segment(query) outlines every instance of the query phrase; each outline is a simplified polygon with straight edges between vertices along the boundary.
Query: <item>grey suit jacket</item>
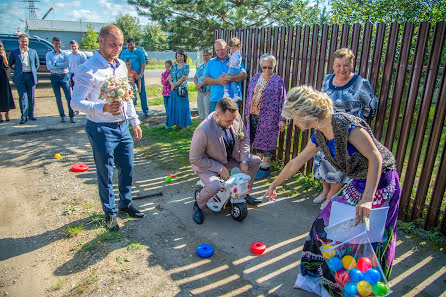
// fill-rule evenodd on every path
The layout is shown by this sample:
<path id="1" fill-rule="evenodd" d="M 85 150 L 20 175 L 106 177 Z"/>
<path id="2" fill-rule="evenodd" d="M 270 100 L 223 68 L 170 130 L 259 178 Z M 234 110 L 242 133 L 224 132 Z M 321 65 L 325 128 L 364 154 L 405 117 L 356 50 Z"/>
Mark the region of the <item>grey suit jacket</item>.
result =
<path id="1" fill-rule="evenodd" d="M 200 172 L 209 171 L 219 173 L 228 162 L 223 138 L 220 127 L 217 123 L 215 116 L 215 112 L 213 112 L 197 127 L 194 133 L 191 144 L 189 158 L 192 168 L 196 172 Z M 240 115 L 239 114 L 230 128 L 234 137 L 234 146 L 231 158 L 238 162 L 244 161 L 248 161 L 249 155 L 249 141 L 246 135 L 246 130 Z"/>
<path id="2" fill-rule="evenodd" d="M 11 51 L 9 59 L 9 64 L 11 68 L 14 64 L 14 74 L 13 79 L 14 83 L 16 86 L 20 83 L 22 76 L 22 70 L 21 53 L 20 48 L 18 48 Z M 38 80 L 37 75 L 37 70 L 40 64 L 37 52 L 34 49 L 28 48 L 29 50 L 30 67 L 34 80 L 34 84 L 37 84 Z"/>

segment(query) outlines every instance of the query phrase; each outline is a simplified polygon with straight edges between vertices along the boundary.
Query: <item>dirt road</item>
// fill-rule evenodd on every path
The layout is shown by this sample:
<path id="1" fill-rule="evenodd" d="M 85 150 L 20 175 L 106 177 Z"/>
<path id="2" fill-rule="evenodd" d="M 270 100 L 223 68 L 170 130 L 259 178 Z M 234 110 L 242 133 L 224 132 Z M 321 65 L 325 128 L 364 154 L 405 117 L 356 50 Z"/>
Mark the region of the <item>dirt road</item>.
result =
<path id="1" fill-rule="evenodd" d="M 122 232 L 111 234 L 102 228 L 101 209 L 97 192 L 95 168 L 88 140 L 83 129 L 84 117 L 80 116 L 76 124 L 60 123 L 51 91 L 46 87 L 38 90 L 36 108 L 37 121 L 19 126 L 17 111 L 12 114 L 14 121 L 1 124 L 10 126 L 0 130 L 0 182 L 2 186 L 0 217 L 0 295 L 11 296 L 314 296 L 292 288 L 297 274 L 302 245 L 312 222 L 318 211 L 309 198 L 302 195 L 280 198 L 276 203 L 265 203 L 257 207 L 250 207 L 247 219 L 241 223 L 233 221 L 228 213 L 215 214 L 206 212 L 204 225 L 197 225 L 191 220 L 192 197 L 196 176 L 189 168 L 179 168 L 173 172 L 160 169 L 157 162 L 163 158 L 171 158 L 168 151 L 154 160 L 144 159 L 140 152 L 147 143 L 139 143 L 135 150 L 135 174 L 133 192 L 135 196 L 162 190 L 163 196 L 138 200 L 134 203 L 147 215 L 144 219 L 136 220 L 120 217 Z M 446 256 L 442 253 L 416 244 L 400 231 L 397 255 L 392 276 L 394 296 L 445 296 Z M 208 259 L 199 258 L 195 252 L 196 246 L 207 242 L 215 247 L 215 255 Z M 269 249 L 261 256 L 254 256 L 249 250 L 250 243 L 257 240 L 265 242 Z M 78 161 L 90 165 L 91 169 L 84 173 L 75 173 L 68 170 Z M 254 190 L 257 197 L 267 188 L 264 182 L 256 182 Z M 167 184 L 164 180 L 168 173 L 174 173 L 174 182 Z M 155 117 L 144 123 L 162 123 L 162 117 Z M 56 152 L 63 156 L 58 160 L 53 157 Z"/>

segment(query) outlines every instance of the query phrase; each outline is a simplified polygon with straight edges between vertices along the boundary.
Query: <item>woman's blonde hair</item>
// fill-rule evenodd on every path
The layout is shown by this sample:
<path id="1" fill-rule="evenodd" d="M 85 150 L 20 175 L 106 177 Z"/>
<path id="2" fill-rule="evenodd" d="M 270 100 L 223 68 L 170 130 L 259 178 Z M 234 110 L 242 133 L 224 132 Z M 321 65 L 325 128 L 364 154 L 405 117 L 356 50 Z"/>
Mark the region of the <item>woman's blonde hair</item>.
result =
<path id="1" fill-rule="evenodd" d="M 333 55 L 333 61 L 338 58 L 343 59 L 341 58 L 346 58 L 350 60 L 351 63 L 355 57 L 355 56 L 352 51 L 348 48 L 343 48 L 336 50 Z"/>
<path id="2" fill-rule="evenodd" d="M 313 89 L 311 86 L 301 86 L 299 87 L 294 87 L 288 92 L 287 99 L 284 104 L 282 114 L 285 118 L 290 119 L 296 118 L 303 120 L 319 120 L 333 113 L 333 105 L 332 101 L 327 94 Z"/>

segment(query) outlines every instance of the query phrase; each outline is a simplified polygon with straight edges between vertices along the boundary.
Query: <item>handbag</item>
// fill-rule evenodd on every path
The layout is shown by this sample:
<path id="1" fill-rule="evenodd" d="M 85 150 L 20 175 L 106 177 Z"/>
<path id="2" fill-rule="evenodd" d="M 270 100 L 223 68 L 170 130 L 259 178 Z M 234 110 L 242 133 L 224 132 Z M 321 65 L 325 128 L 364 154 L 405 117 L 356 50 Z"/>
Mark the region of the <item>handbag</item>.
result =
<path id="1" fill-rule="evenodd" d="M 187 87 L 183 85 L 181 85 L 177 87 L 177 93 L 179 97 L 183 97 L 187 96 Z"/>

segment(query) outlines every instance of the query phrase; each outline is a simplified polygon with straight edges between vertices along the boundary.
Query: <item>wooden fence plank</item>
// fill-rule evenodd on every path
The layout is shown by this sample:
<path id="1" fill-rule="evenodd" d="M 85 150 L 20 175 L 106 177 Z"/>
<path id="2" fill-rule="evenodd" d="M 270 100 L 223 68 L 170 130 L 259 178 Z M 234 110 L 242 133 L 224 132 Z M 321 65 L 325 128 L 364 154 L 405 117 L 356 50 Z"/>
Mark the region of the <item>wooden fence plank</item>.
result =
<path id="1" fill-rule="evenodd" d="M 435 155 L 437 154 L 444 125 L 446 114 L 446 73 L 443 73 L 442 78 L 441 89 L 437 99 L 437 103 L 432 123 L 433 125 L 428 142 L 428 155 L 425 162 L 426 166 L 426 170 L 423 166 L 423 172 L 431 172 L 435 161 Z M 443 154 L 436 177 L 426 216 L 425 228 L 429 230 L 436 226 L 440 211 L 441 206 L 445 191 L 446 181 L 446 162 L 445 157 L 446 145 L 443 150 Z M 417 195 L 422 195 L 421 189 L 417 189 Z M 425 177 L 423 175 L 419 177 L 422 182 Z"/>
<path id="2" fill-rule="evenodd" d="M 300 52 L 301 36 L 302 28 L 303 27 L 299 26 L 295 28 L 294 48 L 293 51 L 293 63 L 292 72 L 291 87 L 293 87 L 297 86 L 297 80 L 299 73 L 299 62 Z"/>
<path id="3" fill-rule="evenodd" d="M 330 41 L 330 48 L 328 54 L 328 60 L 326 73 L 329 74 L 333 73 L 333 61 L 332 57 L 333 53 L 337 50 L 338 39 L 339 29 L 339 25 L 335 24 L 332 26 Z"/>
<path id="4" fill-rule="evenodd" d="M 325 74 L 324 72 L 327 53 L 328 30 L 329 29 L 328 25 L 324 24 L 322 28 L 319 55 L 319 59 L 317 69 L 317 73 L 315 87 L 317 90 L 321 90 L 321 88 Z"/>
<path id="5" fill-rule="evenodd" d="M 347 48 L 348 46 L 348 41 L 349 31 L 350 27 L 348 23 L 344 23 L 342 26 L 342 31 L 341 36 L 340 47 L 343 48 Z"/>
<path id="6" fill-rule="evenodd" d="M 311 39 L 311 43 L 310 56 L 308 64 L 309 64 L 308 68 L 309 68 L 307 84 L 313 86 L 314 88 L 315 84 L 315 75 L 317 67 L 318 53 L 319 25 L 313 25 L 312 30 Z"/>
<path id="7" fill-rule="evenodd" d="M 399 55 L 399 60 L 397 66 L 397 70 L 396 77 L 394 85 L 392 98 L 385 141 L 384 143 L 387 148 L 392 149 L 395 139 L 395 137 L 400 111 L 405 85 L 407 74 L 407 66 L 409 62 L 412 38 L 414 27 L 413 23 L 405 23 L 402 38 L 402 43 Z"/>
<path id="8" fill-rule="evenodd" d="M 357 23 L 353 25 L 352 38 L 351 45 L 351 49 L 355 56 L 358 57 L 359 39 L 360 37 L 361 25 Z M 356 72 L 356 67 L 357 61 L 355 58 L 353 61 L 353 72 L 357 73 Z"/>
<path id="9" fill-rule="evenodd" d="M 429 69 L 424 84 L 422 101 L 419 109 L 415 131 L 416 131 L 412 146 L 411 152 L 407 169 L 404 180 L 405 186 L 401 195 L 411 195 L 413 184 L 416 176 L 425 134 L 430 112 L 438 71 L 438 65 L 440 64 L 445 34 L 445 30 L 444 21 L 436 24 L 428 63 Z M 411 220 L 415 220 L 421 217 L 424 206 L 432 172 L 433 164 L 435 161 L 436 150 L 433 143 L 427 151 L 431 153 L 435 151 L 435 155 L 429 154 L 427 159 L 425 159 L 419 182 L 418 182 L 414 205 L 412 212 Z"/>
<path id="10" fill-rule="evenodd" d="M 398 172 L 401 174 L 409 139 L 412 123 L 418 92 L 421 76 L 423 61 L 425 57 L 426 48 L 428 40 L 429 30 L 430 24 L 425 22 L 420 25 L 419 31 L 413 64 L 415 65 L 411 73 L 410 85 L 411 85 L 406 101 L 403 117 L 403 122 L 401 126 L 396 159 Z M 403 188 L 404 195 L 401 196 L 400 203 L 400 216 L 403 220 L 407 218 L 407 211 L 410 201 L 410 194 L 412 191 L 412 187 L 410 187 L 410 192 L 407 189 L 405 185 Z M 424 130 L 419 132 L 424 134 Z M 410 163 L 414 161 L 412 159 Z"/>
<path id="11" fill-rule="evenodd" d="M 300 70 L 300 74 L 299 85 L 303 85 L 306 84 L 306 76 L 308 57 L 309 38 L 310 34 L 310 28 L 307 24 L 304 28 L 304 32 L 302 50 L 301 61 Z"/>
<path id="12" fill-rule="evenodd" d="M 363 39 L 362 45 L 359 70 L 359 75 L 364 78 L 368 77 L 367 76 L 370 51 L 371 46 L 370 48 L 372 37 L 373 25 L 370 23 L 366 23 L 364 27 L 364 31 L 362 41 Z"/>
<path id="13" fill-rule="evenodd" d="M 378 75 L 380 70 L 381 59 L 383 47 L 385 36 L 385 29 L 386 25 L 383 23 L 378 23 L 376 30 L 375 39 L 375 41 L 371 65 L 375 66 L 371 68 L 370 74 L 369 81 L 373 90 L 376 92 L 377 88 Z"/>
<path id="14" fill-rule="evenodd" d="M 398 39 L 399 31 L 399 24 L 395 22 L 391 24 L 388 41 L 387 49 L 385 57 L 384 67 L 383 74 L 381 82 L 381 87 L 378 100 L 378 110 L 374 127 L 374 134 L 377 139 L 381 141 L 382 135 L 382 131 L 386 118 L 386 114 L 388 98 L 390 88 L 392 81 L 393 67 Z"/>
<path id="15" fill-rule="evenodd" d="M 283 71 L 284 57 L 286 37 L 287 36 L 286 31 L 287 27 L 282 27 L 280 30 L 280 36 L 278 36 L 280 43 L 281 44 L 277 43 L 277 49 L 273 52 L 277 53 L 274 56 L 278 59 L 277 63 L 275 63 L 279 66 L 275 68 L 279 70 L 276 73 L 281 77 L 283 78 Z M 284 132 L 279 132 L 279 141 L 278 145 L 277 156 L 279 160 L 283 160 L 285 146 L 284 148 L 284 136 L 285 138 Z M 276 32 L 279 34 L 279 31 Z"/>

